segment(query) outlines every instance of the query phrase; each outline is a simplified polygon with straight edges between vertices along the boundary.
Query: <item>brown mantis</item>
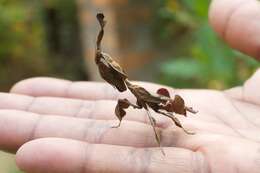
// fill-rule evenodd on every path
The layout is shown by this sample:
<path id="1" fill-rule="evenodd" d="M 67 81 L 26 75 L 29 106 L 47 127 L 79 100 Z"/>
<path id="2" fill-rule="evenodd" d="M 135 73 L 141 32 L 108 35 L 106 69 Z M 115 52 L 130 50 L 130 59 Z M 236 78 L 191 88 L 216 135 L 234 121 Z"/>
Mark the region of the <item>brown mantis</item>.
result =
<path id="1" fill-rule="evenodd" d="M 97 16 L 98 21 L 101 27 L 101 29 L 98 35 L 96 44 L 97 44 L 96 54 L 95 57 L 95 61 L 99 69 L 100 74 L 102 78 L 114 87 L 120 92 L 126 91 L 128 89 L 136 98 L 136 104 L 131 103 L 128 99 L 119 99 L 115 109 L 115 113 L 119 121 L 118 125 L 112 127 L 116 128 L 120 127 L 122 119 L 126 114 L 125 109 L 129 108 L 130 106 L 136 109 L 140 109 L 144 108 L 147 112 L 148 117 L 151 124 L 153 128 L 155 134 L 156 140 L 161 149 L 161 143 L 160 138 L 155 128 L 156 124 L 156 120 L 152 117 L 150 113 L 149 108 L 155 112 L 161 114 L 170 118 L 175 124 L 177 126 L 181 128 L 188 134 L 195 134 L 188 131 L 184 128 L 179 120 L 173 113 L 180 114 L 186 116 L 188 111 L 194 114 L 198 113 L 190 107 L 186 107 L 183 99 L 181 96 L 177 95 L 172 99 L 167 89 L 163 88 L 158 89 L 156 95 L 149 92 L 144 88 L 138 85 L 132 84 L 128 79 L 126 74 L 119 64 L 114 61 L 108 54 L 102 52 L 101 47 L 101 43 L 104 33 L 104 28 L 106 23 L 104 19 L 104 15 L 102 13 L 98 13 Z"/>

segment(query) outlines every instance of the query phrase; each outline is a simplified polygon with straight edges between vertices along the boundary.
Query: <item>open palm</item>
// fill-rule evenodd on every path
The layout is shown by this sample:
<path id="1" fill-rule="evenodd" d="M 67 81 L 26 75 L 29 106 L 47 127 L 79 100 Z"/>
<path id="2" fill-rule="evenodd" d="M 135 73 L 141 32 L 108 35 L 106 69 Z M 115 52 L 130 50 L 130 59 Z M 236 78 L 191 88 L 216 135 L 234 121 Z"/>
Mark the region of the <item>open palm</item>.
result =
<path id="1" fill-rule="evenodd" d="M 128 93 L 120 94 L 110 86 L 104 83 L 84 82 L 73 82 L 49 78 L 38 78 L 26 80 L 19 83 L 12 89 L 13 94 L 0 94 L 0 101 L 0 133 L 1 139 L 0 144 L 1 148 L 10 151 L 15 151 L 22 145 L 16 156 L 18 165 L 23 169 L 29 172 L 118 172 L 185 172 L 189 173 L 210 172 L 234 173 L 238 172 L 258 172 L 260 168 L 260 105 L 260 100 L 255 90 L 260 87 L 260 70 L 243 86 L 222 92 L 210 90 L 179 90 L 169 89 L 172 95 L 177 93 L 184 97 L 188 105 L 192 106 L 200 112 L 196 115 L 188 115 L 188 118 L 179 116 L 185 128 L 194 131 L 196 135 L 187 135 L 167 118 L 157 114 L 153 114 L 157 121 L 159 128 L 162 142 L 166 156 L 163 155 L 157 145 L 145 111 L 129 109 L 127 116 L 119 129 L 109 128 L 117 122 L 114 112 L 116 101 L 119 97 L 134 98 Z M 154 92 L 162 86 L 146 83 L 139 84 Z"/>

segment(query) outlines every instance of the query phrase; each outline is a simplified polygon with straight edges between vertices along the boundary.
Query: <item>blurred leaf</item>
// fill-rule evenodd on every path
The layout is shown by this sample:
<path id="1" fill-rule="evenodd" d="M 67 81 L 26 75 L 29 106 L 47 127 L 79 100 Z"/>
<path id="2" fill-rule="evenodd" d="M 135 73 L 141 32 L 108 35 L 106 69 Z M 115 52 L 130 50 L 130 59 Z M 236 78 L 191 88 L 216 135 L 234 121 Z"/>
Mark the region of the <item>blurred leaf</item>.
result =
<path id="1" fill-rule="evenodd" d="M 209 71 L 212 76 L 208 77 L 213 77 L 224 80 L 232 78 L 233 73 L 235 70 L 235 64 L 234 55 L 231 49 L 229 48 L 222 42 L 217 38 L 215 34 L 212 30 L 208 25 L 209 24 L 205 24 L 201 26 L 201 28 L 195 34 L 196 39 L 197 41 L 195 45 L 198 49 L 200 49 L 201 54 L 204 54 L 203 57 L 199 57 L 199 55 L 193 54 L 195 59 L 200 59 L 203 64 L 208 66 L 207 70 Z"/>
<path id="2" fill-rule="evenodd" d="M 200 76 L 201 70 L 201 65 L 197 62 L 196 61 L 185 58 L 180 58 L 180 59 L 167 62 L 163 63 L 161 67 L 162 74 L 174 76 L 179 78 L 190 79 L 195 77 Z"/>
<path id="3" fill-rule="evenodd" d="M 201 86 L 220 89 L 231 87 L 240 84 L 252 74 L 257 67 L 259 67 L 259 63 L 253 59 L 238 52 L 233 50 L 229 47 L 221 40 L 219 38 L 208 24 L 208 11 L 210 0 L 199 0 L 195 1 L 185 0 L 175 0 L 174 3 L 178 4 L 178 8 L 172 8 L 171 2 L 166 0 L 160 9 L 160 13 L 165 15 L 160 19 L 165 22 L 163 23 L 166 27 L 162 26 L 162 31 L 169 41 L 170 33 L 174 33 L 179 28 L 186 28 L 185 32 L 181 32 L 181 35 L 175 35 L 171 38 L 175 43 L 176 37 L 181 40 L 181 44 L 176 44 L 176 49 L 187 50 L 181 54 L 177 54 L 173 55 L 175 60 L 169 61 L 166 63 L 162 63 L 161 68 L 162 75 L 161 77 L 161 81 L 167 84 L 177 85 L 187 87 L 201 87 Z M 192 84 L 189 79 L 187 78 L 193 78 Z"/>

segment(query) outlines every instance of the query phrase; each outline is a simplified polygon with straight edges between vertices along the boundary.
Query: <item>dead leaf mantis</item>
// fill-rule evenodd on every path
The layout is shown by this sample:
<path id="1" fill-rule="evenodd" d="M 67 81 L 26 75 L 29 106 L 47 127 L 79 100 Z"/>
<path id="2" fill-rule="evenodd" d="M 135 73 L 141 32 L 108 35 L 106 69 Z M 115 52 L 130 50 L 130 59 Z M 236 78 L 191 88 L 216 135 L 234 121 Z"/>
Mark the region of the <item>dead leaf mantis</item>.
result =
<path id="1" fill-rule="evenodd" d="M 189 107 L 186 107 L 183 99 L 181 96 L 177 95 L 172 99 L 167 89 L 163 88 L 158 89 L 156 95 L 149 92 L 144 88 L 138 85 L 132 84 L 128 79 L 126 74 L 119 64 L 112 59 L 111 56 L 103 52 L 101 48 L 101 42 L 104 35 L 104 29 L 106 22 L 102 13 L 98 13 L 96 16 L 101 28 L 97 38 L 96 47 L 95 61 L 98 67 L 101 77 L 120 92 L 125 92 L 128 88 L 132 94 L 136 97 L 136 104 L 131 103 L 128 99 L 119 99 L 115 109 L 115 113 L 119 121 L 118 125 L 112 127 L 116 128 L 120 127 L 122 119 L 125 117 L 126 113 L 125 109 L 129 108 L 130 106 L 136 109 L 143 109 L 143 108 L 147 111 L 147 115 L 152 126 L 154 131 L 156 140 L 161 149 L 161 142 L 160 137 L 155 127 L 156 125 L 156 120 L 152 116 L 150 112 L 149 108 L 155 112 L 161 114 L 170 118 L 175 124 L 177 126 L 183 129 L 185 133 L 190 134 L 194 134 L 193 132 L 189 132 L 184 128 L 179 120 L 173 113 L 175 113 L 186 116 L 188 111 L 194 114 L 198 112 Z M 165 152 L 162 150 L 163 154 Z"/>

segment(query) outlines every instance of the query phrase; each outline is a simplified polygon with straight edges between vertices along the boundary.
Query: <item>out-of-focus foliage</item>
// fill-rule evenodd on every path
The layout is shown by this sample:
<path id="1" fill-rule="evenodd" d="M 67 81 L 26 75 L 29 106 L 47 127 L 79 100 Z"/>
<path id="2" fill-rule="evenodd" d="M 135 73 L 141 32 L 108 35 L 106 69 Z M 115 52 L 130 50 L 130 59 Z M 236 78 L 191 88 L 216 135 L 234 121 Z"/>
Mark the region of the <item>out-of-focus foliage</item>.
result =
<path id="1" fill-rule="evenodd" d="M 24 173 L 18 169 L 15 163 L 15 158 L 13 154 L 11 154 L 0 151 L 0 167 L 1 173 Z"/>
<path id="2" fill-rule="evenodd" d="M 48 1 L 26 0 L 0 0 L 0 82 L 0 89 L 1 91 L 9 89 L 11 85 L 23 79 L 35 76 L 41 76 L 45 75 L 66 78 L 74 80 L 79 79 L 84 79 L 85 75 L 83 61 L 81 54 L 77 17 L 76 6 L 75 1 L 71 0 L 53 0 Z"/>
<path id="3" fill-rule="evenodd" d="M 231 49 L 221 40 L 215 34 L 208 24 L 208 11 L 210 0 L 198 0 L 194 1 L 188 0 L 161 0 L 161 7 L 158 13 L 160 23 L 162 24 L 160 27 L 160 36 L 168 41 L 177 39 L 181 42 L 170 42 L 182 51 L 178 52 L 166 62 L 161 65 L 161 72 L 162 74 L 160 78 L 161 82 L 176 87 L 203 87 L 221 89 L 241 84 L 246 79 L 249 77 L 259 64 L 258 62 L 246 56 Z"/>
<path id="4" fill-rule="evenodd" d="M 11 83 L 13 83 L 19 79 L 27 77 L 31 74 L 39 75 L 48 69 L 45 60 L 41 57 L 44 56 L 45 49 L 44 45 L 42 24 L 39 19 L 40 15 L 36 10 L 34 1 L 20 1 L 0 0 L 0 66 L 0 89 L 4 89 L 6 87 Z"/>
<path id="5" fill-rule="evenodd" d="M 86 80 L 85 66 L 84 65 L 82 55 L 80 35 L 79 26 L 79 21 L 77 9 L 76 1 L 72 0 L 45 0 L 42 12 L 43 14 L 44 22 L 46 30 L 46 34 L 48 53 L 48 57 L 52 57 L 49 64 L 50 64 L 53 74 L 58 77 L 73 80 Z"/>

